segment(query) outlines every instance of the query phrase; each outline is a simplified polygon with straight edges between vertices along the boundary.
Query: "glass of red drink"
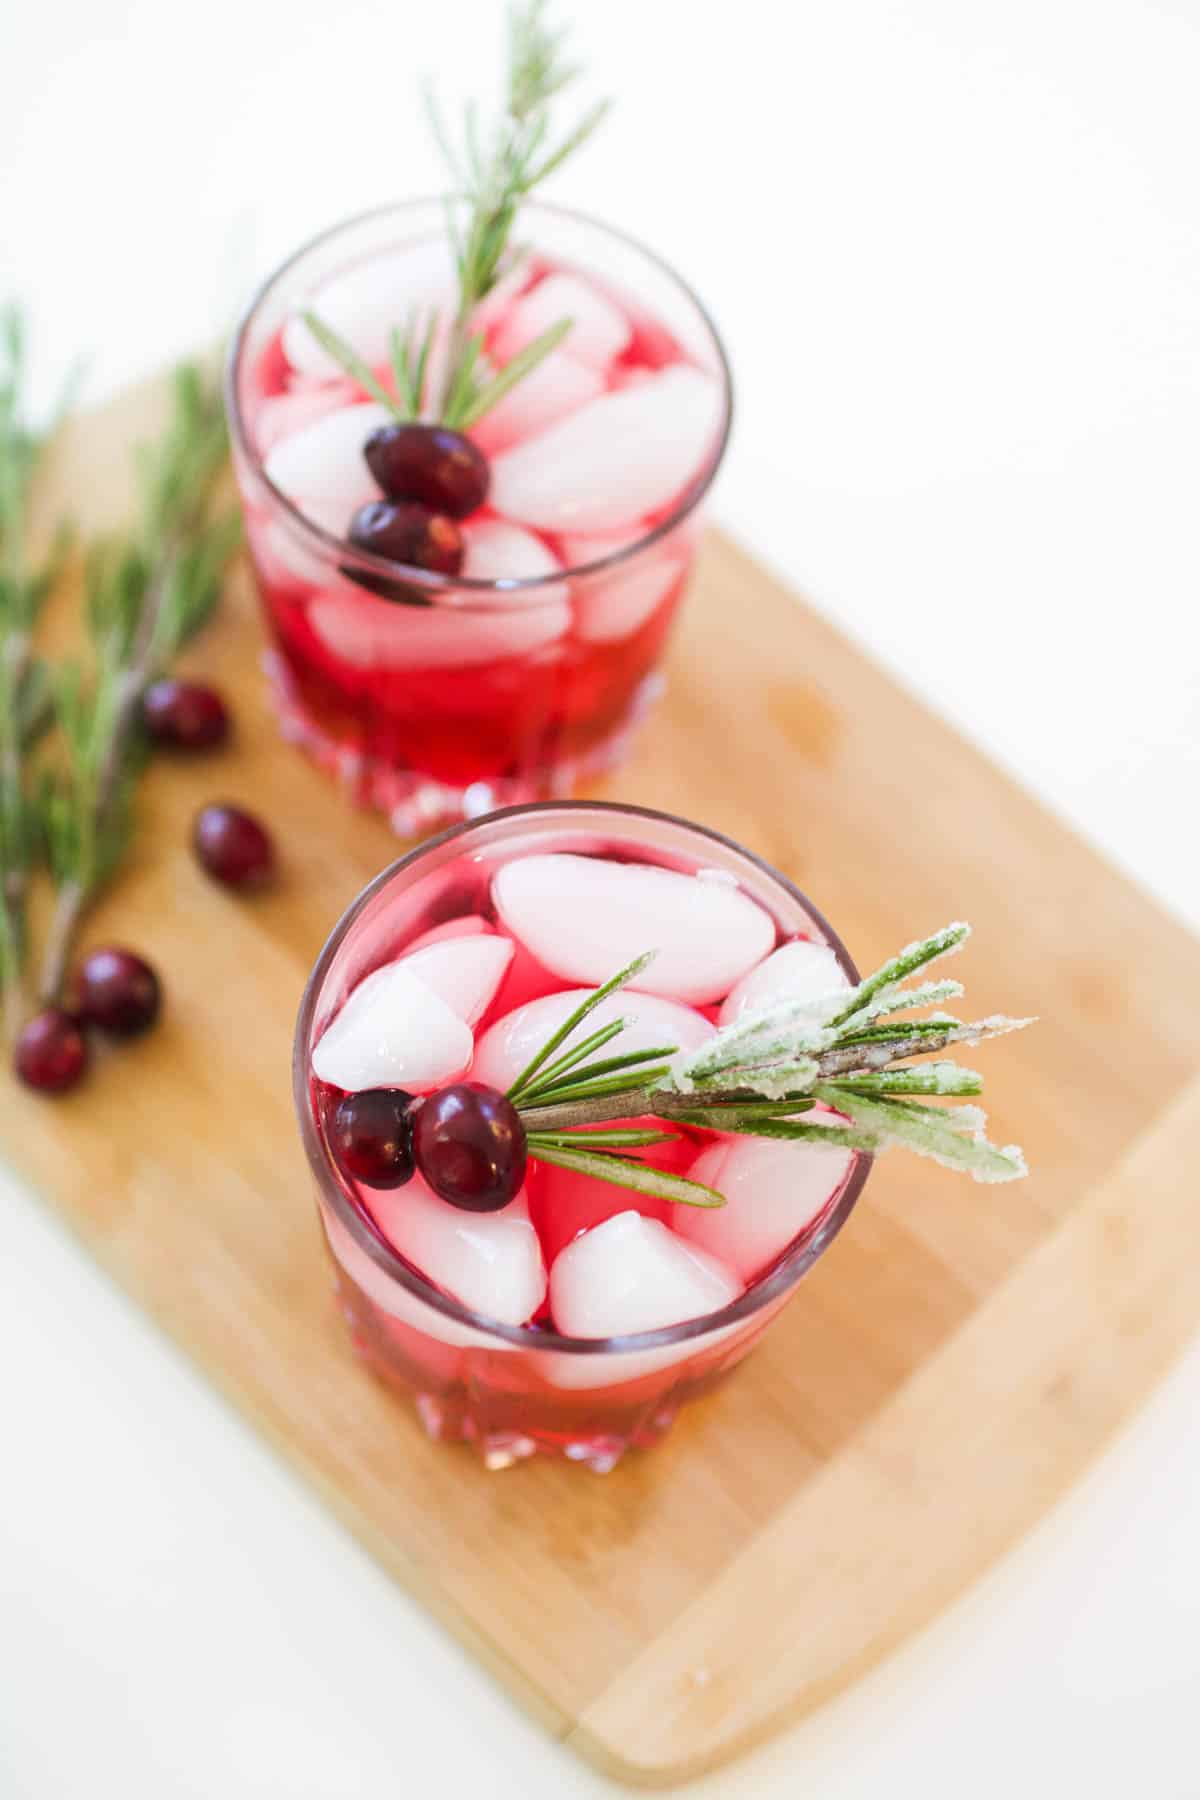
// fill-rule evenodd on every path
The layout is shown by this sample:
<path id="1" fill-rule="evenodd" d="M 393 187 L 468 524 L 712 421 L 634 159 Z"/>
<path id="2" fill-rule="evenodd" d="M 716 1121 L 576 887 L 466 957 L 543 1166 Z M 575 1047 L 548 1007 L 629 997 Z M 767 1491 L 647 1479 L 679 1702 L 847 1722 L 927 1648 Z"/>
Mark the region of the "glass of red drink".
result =
<path id="1" fill-rule="evenodd" d="M 343 1309 L 360 1355 L 384 1382 L 412 1397 L 431 1436 L 471 1442 L 494 1469 L 536 1452 L 558 1454 L 604 1472 L 630 1447 L 656 1442 L 686 1402 L 714 1387 L 746 1354 L 848 1217 L 871 1161 L 856 1151 L 683 1128 L 675 1141 L 638 1153 L 656 1167 L 712 1184 L 728 1197 L 725 1208 L 702 1211 L 530 1159 L 519 1195 L 496 1212 L 462 1212 L 437 1197 L 417 1175 L 388 1191 L 349 1177 L 331 1150 L 331 1121 L 345 1092 L 392 1086 L 425 1095 L 464 1075 L 502 1091 L 585 992 L 625 964 L 631 937 L 671 952 L 589 1017 L 589 1030 L 617 1011 L 627 1020 L 621 1044 L 695 1046 L 745 1010 L 799 995 L 795 984 L 852 985 L 858 976 L 842 944 L 809 902 L 782 876 L 729 840 L 671 816 L 630 806 L 564 802 L 515 808 L 451 829 L 386 869 L 347 910 L 318 959 L 300 1009 L 294 1055 L 295 1101 Z M 378 1058 L 385 1038 L 400 1055 L 403 1080 L 390 1081 Z"/>
<path id="2" fill-rule="evenodd" d="M 337 330 L 390 393 L 389 334 L 411 317 L 451 318 L 455 280 L 441 200 L 393 206 L 335 227 L 291 257 L 254 298 L 234 341 L 228 372 L 228 404 L 248 541 L 271 641 L 269 668 L 284 731 L 342 780 L 356 801 L 383 810 L 404 836 L 500 806 L 568 792 L 578 777 L 612 766 L 660 683 L 656 671 L 693 563 L 701 503 L 718 469 L 729 433 L 732 393 L 723 347 L 698 299 L 655 255 L 618 232 L 567 211 L 529 203 L 519 219 L 520 256 L 472 317 L 497 370 L 547 325 L 569 317 L 570 332 L 538 368 L 467 432 L 491 467 L 487 501 L 461 525 L 465 556 L 459 575 L 409 568 L 346 542 L 353 514 L 382 495 L 362 456 L 363 442 L 387 415 L 314 338 L 300 314 L 309 307 Z"/>

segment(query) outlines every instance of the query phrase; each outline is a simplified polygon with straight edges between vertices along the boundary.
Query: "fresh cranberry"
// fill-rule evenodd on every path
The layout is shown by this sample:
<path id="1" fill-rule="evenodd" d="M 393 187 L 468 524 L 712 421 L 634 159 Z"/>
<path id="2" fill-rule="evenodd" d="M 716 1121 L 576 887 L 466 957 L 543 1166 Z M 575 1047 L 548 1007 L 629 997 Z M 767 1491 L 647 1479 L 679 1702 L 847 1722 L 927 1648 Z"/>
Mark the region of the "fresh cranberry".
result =
<path id="1" fill-rule="evenodd" d="M 91 952 L 82 963 L 75 981 L 78 1012 L 83 1021 L 114 1037 L 132 1037 L 148 1029 L 158 1016 L 161 1002 L 160 983 L 154 970 L 145 960 L 125 948 L 106 947 Z"/>
<path id="2" fill-rule="evenodd" d="M 484 504 L 490 485 L 490 468 L 482 452 L 464 434 L 444 426 L 414 422 L 382 426 L 370 435 L 363 450 L 369 469 L 389 500 L 418 501 L 435 511 L 460 520 Z"/>
<path id="3" fill-rule="evenodd" d="M 526 1168 L 526 1136 L 519 1114 L 506 1096 L 490 1086 L 468 1082 L 446 1087 L 425 1100 L 415 1115 L 413 1140 L 417 1165 L 426 1182 L 442 1199 L 467 1211 L 492 1212 L 508 1204 L 521 1188 Z"/>
<path id="4" fill-rule="evenodd" d="M 457 575 L 462 567 L 464 548 L 460 530 L 452 519 L 416 502 L 385 502 L 371 503 L 359 509 L 351 522 L 348 541 L 355 547 L 405 566 L 446 575 Z"/>
<path id="5" fill-rule="evenodd" d="M 274 872 L 274 852 L 272 842 L 264 827 L 251 815 L 231 805 L 213 804 L 205 807 L 197 814 L 193 829 L 193 846 L 198 859 L 207 872 L 221 882 L 236 888 L 262 885 Z"/>
<path id="6" fill-rule="evenodd" d="M 147 732 L 157 744 L 174 749 L 189 751 L 205 750 L 223 743 L 229 735 L 229 715 L 224 702 L 216 691 L 206 685 L 170 678 L 163 678 L 151 684 L 143 695 L 142 710 Z"/>
<path id="7" fill-rule="evenodd" d="M 80 1022 L 74 1015 L 60 1007 L 50 1007 L 34 1017 L 23 1029 L 17 1038 L 14 1055 L 14 1067 L 19 1078 L 29 1087 L 47 1093 L 60 1093 L 75 1086 L 85 1072 L 88 1061 L 88 1047 Z"/>
<path id="8" fill-rule="evenodd" d="M 327 1130 L 329 1146 L 336 1161 L 345 1173 L 375 1188 L 392 1189 L 408 1183 L 414 1172 L 411 1110 L 413 1097 L 400 1089 L 371 1089 L 345 1095 L 335 1110 Z"/>

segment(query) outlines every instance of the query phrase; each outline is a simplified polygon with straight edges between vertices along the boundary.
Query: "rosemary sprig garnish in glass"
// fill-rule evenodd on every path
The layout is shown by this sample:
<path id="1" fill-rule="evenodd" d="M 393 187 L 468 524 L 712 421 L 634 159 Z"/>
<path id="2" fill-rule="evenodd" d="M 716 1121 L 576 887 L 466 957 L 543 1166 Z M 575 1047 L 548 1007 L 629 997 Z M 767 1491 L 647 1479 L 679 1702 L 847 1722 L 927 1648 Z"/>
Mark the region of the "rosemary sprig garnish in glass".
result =
<path id="1" fill-rule="evenodd" d="M 302 315 L 317 341 L 365 391 L 402 423 L 423 418 L 462 432 L 476 423 L 542 362 L 571 330 L 571 319 L 558 320 L 494 373 L 486 368 L 483 336 L 474 327 L 476 309 L 518 261 L 511 240 L 523 201 L 588 140 L 609 109 L 609 101 L 598 102 L 556 141 L 552 134 L 552 104 L 581 72 L 563 56 L 564 33 L 550 29 L 545 22 L 545 0 L 525 0 L 509 12 L 506 92 L 501 114 L 487 130 L 481 128 L 475 103 L 467 103 L 460 144 L 456 145 L 431 87 L 424 93 L 431 125 L 460 198 L 446 201 L 446 220 L 455 262 L 458 289 L 440 392 L 430 393 L 428 376 L 440 321 L 435 311 L 391 332 L 391 365 L 397 393 L 392 396 L 350 344 L 312 309 Z"/>
<path id="2" fill-rule="evenodd" d="M 70 528 L 60 523 L 40 561 L 32 559 L 29 537 L 29 514 L 33 479 L 54 424 L 38 431 L 28 418 L 26 341 L 23 315 L 12 302 L 0 309 L 0 989 L 4 989 L 6 1024 L 14 1026 L 20 1002 L 19 981 L 26 948 L 25 901 L 31 867 L 37 852 L 39 829 L 36 805 L 27 787 L 27 751 L 48 724 L 52 708 L 46 664 L 35 654 L 34 633 L 43 605 L 59 577 L 71 540 Z"/>
<path id="3" fill-rule="evenodd" d="M 636 980 L 652 959 L 652 952 L 637 959 L 584 1001 L 523 1070 L 507 1094 L 521 1116 L 530 1156 L 655 1197 L 695 1205 L 722 1205 L 724 1197 L 709 1187 L 640 1163 L 625 1152 L 669 1139 L 673 1124 L 774 1139 L 837 1146 L 875 1154 L 896 1144 L 988 1183 L 1017 1179 L 1027 1170 L 1017 1146 L 996 1147 L 985 1138 L 985 1116 L 976 1105 L 929 1103 L 977 1096 L 983 1088 L 979 1074 L 943 1056 L 950 1044 L 974 1045 L 1033 1022 L 997 1015 L 968 1024 L 947 1014 L 898 1021 L 890 1017 L 961 996 L 961 984 L 953 980 L 906 982 L 926 965 L 961 948 L 970 930 L 958 922 L 903 950 L 854 988 L 815 1002 L 781 1002 L 741 1018 L 683 1057 L 672 1045 L 596 1057 L 619 1039 L 625 1021 L 616 1020 L 572 1046 L 571 1040 L 600 1002 Z M 809 1117 L 818 1102 L 841 1117 Z M 930 1056 L 939 1060 L 913 1065 L 910 1059 Z"/>
<path id="4" fill-rule="evenodd" d="M 159 441 L 141 447 L 138 464 L 140 494 L 137 522 L 129 532 L 92 549 L 84 580 L 91 667 L 68 661 L 57 670 L 52 699 L 62 754 L 45 770 L 36 797 L 39 822 L 58 896 L 41 968 L 39 994 L 45 1004 L 58 1000 L 73 939 L 86 909 L 124 855 L 130 837 L 132 792 L 145 757 L 139 710 L 146 686 L 167 668 L 178 650 L 208 619 L 219 596 L 225 568 L 241 535 L 235 511 L 211 512 L 215 486 L 226 464 L 227 436 L 219 384 L 195 364 L 185 364 L 175 372 L 170 417 Z"/>

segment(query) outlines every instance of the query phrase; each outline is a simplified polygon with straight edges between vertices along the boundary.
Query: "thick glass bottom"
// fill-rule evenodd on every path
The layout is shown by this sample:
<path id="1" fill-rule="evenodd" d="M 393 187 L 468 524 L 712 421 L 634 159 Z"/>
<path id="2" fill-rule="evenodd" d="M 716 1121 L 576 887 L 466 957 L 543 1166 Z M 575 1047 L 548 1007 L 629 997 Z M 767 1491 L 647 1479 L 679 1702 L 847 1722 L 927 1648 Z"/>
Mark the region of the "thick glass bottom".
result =
<path id="1" fill-rule="evenodd" d="M 477 818 L 503 807 L 569 796 L 580 782 L 611 771 L 627 758 L 635 732 L 661 695 L 666 683 L 660 672 L 652 670 L 634 690 L 626 713 L 619 723 L 581 752 L 548 760 L 510 775 L 487 777 L 462 786 L 448 784 L 414 768 L 398 766 L 374 756 L 347 740 L 336 738 L 310 714 L 281 654 L 268 650 L 262 659 L 282 734 L 338 781 L 356 805 L 383 813 L 399 838 L 419 837 L 450 824 Z"/>

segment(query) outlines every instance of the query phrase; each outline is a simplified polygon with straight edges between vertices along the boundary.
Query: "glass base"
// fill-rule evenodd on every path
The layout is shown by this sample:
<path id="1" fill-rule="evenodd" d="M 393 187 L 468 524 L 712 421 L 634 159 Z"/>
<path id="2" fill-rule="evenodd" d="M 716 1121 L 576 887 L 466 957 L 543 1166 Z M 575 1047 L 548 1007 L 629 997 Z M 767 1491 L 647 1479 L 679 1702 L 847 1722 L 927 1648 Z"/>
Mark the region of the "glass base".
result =
<path id="1" fill-rule="evenodd" d="M 494 1389 L 467 1365 L 440 1392 L 416 1385 L 420 1378 L 416 1365 L 398 1367 L 395 1346 L 380 1335 L 381 1323 L 360 1312 L 344 1279 L 338 1281 L 339 1306 L 359 1361 L 396 1401 L 412 1405 L 428 1437 L 434 1442 L 471 1447 L 488 1471 L 499 1472 L 535 1456 L 560 1458 L 597 1474 L 609 1474 L 628 1450 L 654 1447 L 673 1426 L 686 1395 L 679 1390 L 657 1390 L 640 1403 L 612 1406 L 611 1401 L 573 1408 L 548 1395 L 521 1397 Z M 697 1393 L 716 1385 L 721 1376 L 697 1385 Z"/>
<path id="2" fill-rule="evenodd" d="M 646 1449 L 658 1443 L 674 1422 L 678 1408 L 657 1404 L 625 1434 L 586 1432 L 571 1436 L 528 1435 L 511 1431 L 481 1433 L 473 1415 L 432 1394 L 418 1393 L 414 1397 L 417 1414 L 429 1437 L 438 1442 L 471 1444 L 489 1471 L 498 1472 L 536 1455 L 563 1458 L 598 1475 L 610 1473 L 629 1449 Z M 397 1386 L 376 1368 L 375 1373 L 395 1392 Z"/>
<path id="3" fill-rule="evenodd" d="M 296 745 L 342 785 L 355 805 L 385 813 L 394 832 L 401 838 L 419 837 L 450 824 L 479 817 L 504 807 L 569 796 L 580 782 L 611 771 L 627 758 L 634 734 L 665 688 L 665 678 L 655 670 L 640 682 L 622 724 L 579 755 L 539 766 L 527 775 L 475 781 L 462 788 L 442 783 L 420 772 L 387 763 L 330 736 L 305 710 L 281 656 L 269 650 L 262 659 L 283 738 Z"/>

